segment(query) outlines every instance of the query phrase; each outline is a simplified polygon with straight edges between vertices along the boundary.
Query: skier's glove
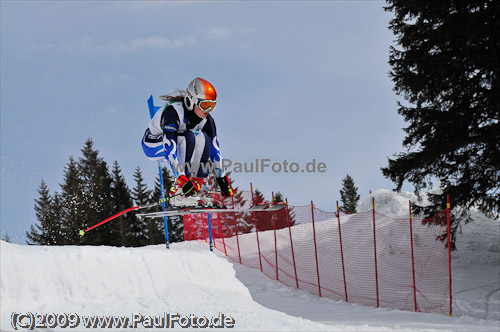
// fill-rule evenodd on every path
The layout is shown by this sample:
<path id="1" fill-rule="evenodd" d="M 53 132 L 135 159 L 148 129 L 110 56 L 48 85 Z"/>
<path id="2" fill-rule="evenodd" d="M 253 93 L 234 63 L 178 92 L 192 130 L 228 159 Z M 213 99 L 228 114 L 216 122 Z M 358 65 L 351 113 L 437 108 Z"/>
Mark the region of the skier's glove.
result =
<path id="1" fill-rule="evenodd" d="M 226 197 L 230 197 L 234 195 L 234 190 L 231 185 L 231 183 L 227 175 L 223 177 L 221 177 L 216 179 L 218 183 L 221 190 L 222 196 Z"/>
<path id="2" fill-rule="evenodd" d="M 201 188 L 199 184 L 195 182 L 189 180 L 186 175 L 181 175 L 176 181 L 176 185 L 180 186 L 182 189 L 184 195 L 186 196 L 190 196 L 194 195 L 199 192 Z"/>

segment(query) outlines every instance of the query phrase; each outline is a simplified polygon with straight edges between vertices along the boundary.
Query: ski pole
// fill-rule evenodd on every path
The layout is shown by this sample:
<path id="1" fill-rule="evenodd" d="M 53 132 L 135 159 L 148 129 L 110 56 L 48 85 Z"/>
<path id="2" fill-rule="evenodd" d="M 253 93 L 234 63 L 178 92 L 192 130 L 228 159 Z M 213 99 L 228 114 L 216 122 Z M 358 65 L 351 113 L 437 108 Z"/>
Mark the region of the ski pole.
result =
<path id="1" fill-rule="evenodd" d="M 209 234 L 209 245 L 210 251 L 213 251 L 213 240 L 212 229 L 211 220 L 211 216 L 210 212 L 208 213 L 207 214 L 207 218 Z"/>
<path id="2" fill-rule="evenodd" d="M 87 232 L 122 215 L 134 210 L 149 208 L 165 203 L 168 200 L 177 196 L 181 195 L 183 193 L 180 193 L 175 195 L 164 198 L 157 202 L 143 207 L 139 206 L 132 207 L 124 210 L 102 221 L 84 230 L 79 230 L 79 235 L 82 236 Z"/>
<path id="3" fill-rule="evenodd" d="M 150 96 L 147 102 L 148 102 L 148 106 L 150 114 L 150 117 L 152 120 L 155 114 L 161 107 L 158 107 L 154 106 L 153 98 L 151 94 Z M 161 194 L 161 198 L 164 199 L 165 197 L 165 193 L 163 181 L 163 176 L 162 169 L 160 161 L 158 161 L 158 165 L 160 184 Z M 163 217 L 164 221 L 165 235 L 166 244 L 166 248 L 169 249 L 169 239 L 168 222 L 168 218 L 165 216 Z M 162 203 L 162 209 L 165 213 L 166 209 L 166 205 Z M 172 103 L 171 101 L 169 104 Z"/>
<path id="4" fill-rule="evenodd" d="M 87 232 L 99 226 L 124 214 L 133 210 L 136 210 L 140 208 L 140 206 L 135 206 L 137 207 L 132 207 L 122 211 L 100 222 L 99 223 L 84 230 L 80 230 L 79 232 L 80 236 L 82 236 Z"/>

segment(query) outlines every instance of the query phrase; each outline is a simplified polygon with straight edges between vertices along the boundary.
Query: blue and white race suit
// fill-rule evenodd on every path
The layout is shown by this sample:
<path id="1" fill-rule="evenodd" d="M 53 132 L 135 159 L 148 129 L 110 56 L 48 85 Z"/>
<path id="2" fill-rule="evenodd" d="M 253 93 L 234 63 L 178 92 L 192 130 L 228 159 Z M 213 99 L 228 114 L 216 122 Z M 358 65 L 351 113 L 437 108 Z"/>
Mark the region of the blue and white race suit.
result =
<path id="1" fill-rule="evenodd" d="M 225 173 L 222 168 L 219 144 L 217 138 L 215 122 L 210 114 L 204 119 L 199 118 L 194 111 L 185 110 L 183 102 L 169 103 L 159 109 L 149 123 L 142 140 L 142 147 L 147 157 L 152 160 L 159 161 L 167 161 L 170 165 L 173 173 L 176 178 L 182 175 L 204 178 L 213 170 L 216 177 L 224 177 Z"/>

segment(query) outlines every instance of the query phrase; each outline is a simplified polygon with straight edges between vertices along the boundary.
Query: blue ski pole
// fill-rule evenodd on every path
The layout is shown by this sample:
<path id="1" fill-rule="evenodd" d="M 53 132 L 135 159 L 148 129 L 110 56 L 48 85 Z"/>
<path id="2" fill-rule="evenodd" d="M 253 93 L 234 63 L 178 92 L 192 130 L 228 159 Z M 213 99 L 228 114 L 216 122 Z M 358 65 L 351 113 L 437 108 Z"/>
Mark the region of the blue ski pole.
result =
<path id="1" fill-rule="evenodd" d="M 213 251 L 213 242 L 212 229 L 211 220 L 211 216 L 210 212 L 208 213 L 207 214 L 207 219 L 209 234 L 209 239 L 210 251 Z M 206 184 L 206 188 L 208 191 L 208 184 Z"/>
<path id="2" fill-rule="evenodd" d="M 162 207 L 163 211 L 166 211 L 165 194 L 163 181 L 162 170 L 160 162 L 158 162 L 159 173 L 160 181 L 161 196 L 162 202 L 163 200 Z M 149 111 L 150 113 L 150 117 L 153 118 L 155 114 L 160 108 L 153 105 L 153 96 L 151 95 L 148 100 Z M 168 220 L 166 216 L 164 216 L 165 239 L 166 241 L 166 248 L 169 249 L 169 239 L 168 224 L 167 222 Z"/>
<path id="3" fill-rule="evenodd" d="M 208 218 L 207 218 L 209 234 L 209 239 L 210 251 L 213 251 L 213 242 L 212 233 L 211 218 L 211 214 L 209 213 L 207 213 Z"/>

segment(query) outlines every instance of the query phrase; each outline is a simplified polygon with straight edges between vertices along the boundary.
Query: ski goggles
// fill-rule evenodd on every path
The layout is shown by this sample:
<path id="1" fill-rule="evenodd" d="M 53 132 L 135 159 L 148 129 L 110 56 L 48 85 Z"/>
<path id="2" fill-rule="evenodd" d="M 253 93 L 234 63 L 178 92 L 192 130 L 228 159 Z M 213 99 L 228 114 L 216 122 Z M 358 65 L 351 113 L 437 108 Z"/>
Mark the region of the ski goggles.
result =
<path id="1" fill-rule="evenodd" d="M 217 101 L 215 100 L 199 100 L 197 104 L 200 109 L 204 112 L 206 113 L 214 111 Z"/>

